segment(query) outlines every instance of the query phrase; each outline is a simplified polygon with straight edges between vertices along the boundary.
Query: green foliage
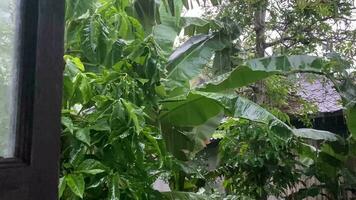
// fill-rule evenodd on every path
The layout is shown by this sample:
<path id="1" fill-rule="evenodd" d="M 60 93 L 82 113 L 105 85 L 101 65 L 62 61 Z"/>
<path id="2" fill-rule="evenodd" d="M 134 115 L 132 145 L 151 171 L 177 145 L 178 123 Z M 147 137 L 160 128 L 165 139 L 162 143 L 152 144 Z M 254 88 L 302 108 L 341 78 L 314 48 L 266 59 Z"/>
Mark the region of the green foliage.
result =
<path id="1" fill-rule="evenodd" d="M 169 71 L 168 78 L 174 81 L 186 81 L 198 76 L 202 71 L 204 67 L 209 61 L 213 55 L 215 51 L 221 50 L 227 45 L 221 40 L 225 38 L 217 33 L 213 35 L 201 35 L 195 36 L 191 38 L 181 46 L 175 50 L 169 59 L 168 67 Z"/>
<path id="2" fill-rule="evenodd" d="M 66 100 L 68 108 L 63 111 L 63 117 L 62 121 L 64 126 L 62 145 L 62 173 L 65 178 L 65 182 L 68 187 L 64 190 L 63 199 L 72 198 L 68 188 L 76 195 L 88 199 L 107 198 L 111 195 L 117 195 L 124 199 L 152 199 L 155 193 L 151 187 L 165 158 L 162 153 L 164 148 L 159 131 L 143 109 L 154 110 L 155 103 L 153 98 L 151 104 L 142 100 L 152 98 L 152 93 L 145 94 L 144 90 L 150 84 L 144 85 L 140 81 L 143 77 L 130 77 L 124 66 L 120 69 L 103 69 L 101 73 L 84 73 L 80 72 L 66 84 L 78 85 L 79 94 L 71 96 Z M 111 193 L 113 188 L 115 192 Z"/>
<path id="3" fill-rule="evenodd" d="M 315 54 L 324 55 L 335 52 L 339 53 L 350 61 L 354 59 L 355 51 L 350 49 L 350 43 L 353 43 L 355 39 L 354 30 L 352 26 L 345 27 L 337 26 L 333 24 L 351 24 L 354 18 L 352 14 L 354 4 L 353 0 L 317 1 L 299 0 L 295 1 L 273 0 L 242 0 L 240 1 L 229 1 L 222 5 L 215 8 L 218 9 L 217 19 L 228 18 L 238 23 L 243 33 L 241 38 L 235 43 L 241 47 L 239 54 L 244 58 L 256 57 L 256 20 L 261 22 L 264 41 L 264 50 L 271 47 L 267 52 L 271 53 L 275 55 L 286 54 L 290 55 L 297 54 Z M 264 9 L 267 14 L 260 19 L 256 19 L 256 13 Z"/>
<path id="4" fill-rule="evenodd" d="M 297 169 L 300 165 L 294 152 L 298 142 L 294 140 L 284 140 L 279 137 L 279 133 L 270 129 L 267 125 L 240 119 L 235 119 L 231 118 L 220 128 L 225 132 L 225 136 L 220 143 L 220 166 L 218 170 L 224 178 L 224 186 L 229 193 L 235 194 L 239 197 L 249 197 L 252 199 L 264 199 L 269 195 L 281 196 L 288 187 L 292 186 L 298 182 L 301 176 Z"/>
<path id="5" fill-rule="evenodd" d="M 347 111 L 347 122 L 349 129 L 353 136 L 354 137 L 356 137 L 356 123 L 354 119 L 356 119 L 356 106 L 354 106 L 350 108 Z"/>
<path id="6" fill-rule="evenodd" d="M 179 159 L 186 160 L 190 158 L 205 147 L 205 141 L 208 140 L 214 131 L 218 126 L 222 118 L 222 114 L 231 114 L 233 111 L 235 97 L 232 95 L 226 95 L 201 92 L 195 91 L 197 92 L 192 92 L 187 95 L 180 96 L 165 100 L 162 104 L 162 111 L 160 116 L 160 120 L 162 123 L 163 135 L 166 140 L 166 144 L 169 150 Z"/>
<path id="7" fill-rule="evenodd" d="M 89 199 L 155 199 L 160 197 L 159 193 L 153 190 L 151 186 L 156 179 L 164 170 L 164 165 L 172 159 L 166 153 L 159 129 L 156 125 L 155 113 L 158 112 L 158 99 L 155 90 L 160 84 L 160 77 L 163 71 L 162 63 L 164 59 L 160 54 L 160 49 L 151 37 L 144 38 L 144 33 L 142 27 L 136 18 L 128 15 L 125 11 L 131 4 L 117 1 L 88 1 L 86 5 L 81 2 L 70 1 L 81 8 L 76 9 L 74 15 L 67 11 L 66 50 L 69 55 L 65 55 L 66 67 L 64 74 L 64 88 L 62 121 L 63 125 L 61 171 L 62 178 L 60 194 L 63 199 L 74 199 L 78 198 Z"/>
<path id="8" fill-rule="evenodd" d="M 237 67 L 232 71 L 217 77 L 213 80 L 200 89 L 204 91 L 215 92 L 223 91 L 228 89 L 232 89 L 248 85 L 255 82 L 276 74 L 282 74 L 304 72 L 322 72 L 324 64 L 322 59 L 313 56 L 303 55 L 299 55 L 297 56 L 274 56 L 263 58 L 254 59 L 248 60 L 242 65 Z"/>
<path id="9" fill-rule="evenodd" d="M 229 54 L 237 50 L 232 43 L 240 34 L 238 26 L 227 19 L 222 21 L 180 17 L 184 5 L 187 9 L 187 1 L 101 0 L 83 1 L 67 0 L 65 60 L 62 124 L 61 174 L 59 194 L 62 199 L 217 199 L 225 197 L 229 199 L 258 199 L 273 194 L 279 196 L 289 187 L 298 182 L 302 172 L 296 167 L 300 166 L 318 179 L 323 185 L 337 196 L 341 190 L 334 191 L 327 181 L 341 187 L 340 176 L 352 177 L 354 173 L 344 166 L 352 139 L 344 141 L 330 132 L 307 129 L 295 129 L 289 125 L 289 117 L 280 113 L 276 116 L 259 105 L 237 95 L 234 90 L 276 75 L 286 75 L 299 72 L 330 73 L 329 60 L 305 55 L 267 57 L 239 62 Z M 210 173 L 191 163 L 197 153 L 201 151 L 219 125 L 225 133 L 220 147 L 222 159 L 218 173 Z M 212 62 L 214 66 L 228 64 L 233 70 L 195 88 L 189 83 L 201 74 L 205 67 Z M 226 176 L 224 187 L 232 195 L 209 194 L 202 189 L 217 176 Z M 161 193 L 153 189 L 152 185 L 158 177 L 168 179 L 173 192 Z M 176 37 L 183 31 L 191 36 L 188 40 L 177 48 L 173 49 Z M 304 143 L 309 139 L 322 142 L 321 149 L 314 149 Z M 349 97 L 354 94 L 344 93 L 345 102 L 352 102 Z M 281 91 L 279 96 L 284 96 L 288 91 Z M 351 106 L 349 117 L 354 113 Z M 354 124 L 349 120 L 351 131 Z M 211 1 L 215 6 L 220 1 Z M 273 94 L 278 88 L 271 88 Z M 271 77 L 270 84 L 275 85 Z"/>

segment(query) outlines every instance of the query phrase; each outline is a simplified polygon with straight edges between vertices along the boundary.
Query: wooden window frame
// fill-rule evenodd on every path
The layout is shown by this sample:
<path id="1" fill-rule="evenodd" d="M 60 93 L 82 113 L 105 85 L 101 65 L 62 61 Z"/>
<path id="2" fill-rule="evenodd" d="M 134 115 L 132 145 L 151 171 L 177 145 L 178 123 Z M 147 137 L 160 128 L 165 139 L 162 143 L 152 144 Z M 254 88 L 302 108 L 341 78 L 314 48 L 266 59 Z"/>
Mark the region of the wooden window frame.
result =
<path id="1" fill-rule="evenodd" d="M 18 12 L 20 16 L 18 26 L 16 65 L 18 71 L 17 102 L 16 121 L 14 129 L 16 134 L 15 154 L 14 158 L 0 160 L 0 199 L 3 200 L 57 199 L 58 177 L 60 146 L 60 117 L 62 86 L 64 32 L 64 0 L 20 0 Z"/>

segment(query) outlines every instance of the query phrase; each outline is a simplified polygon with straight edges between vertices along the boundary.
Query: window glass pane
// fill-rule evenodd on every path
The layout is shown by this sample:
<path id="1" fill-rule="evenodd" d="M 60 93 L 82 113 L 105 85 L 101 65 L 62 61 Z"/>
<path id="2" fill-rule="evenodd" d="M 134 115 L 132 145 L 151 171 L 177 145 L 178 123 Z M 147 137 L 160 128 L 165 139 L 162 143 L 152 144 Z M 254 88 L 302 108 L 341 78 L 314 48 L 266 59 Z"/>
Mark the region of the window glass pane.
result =
<path id="1" fill-rule="evenodd" d="M 12 127 L 12 123 L 14 116 L 14 94 L 13 87 L 14 89 L 15 68 L 14 70 L 15 62 L 15 27 L 16 23 L 15 22 L 15 0 L 1 0 L 0 3 L 0 158 L 6 158 L 14 156 L 14 140 L 15 134 Z"/>

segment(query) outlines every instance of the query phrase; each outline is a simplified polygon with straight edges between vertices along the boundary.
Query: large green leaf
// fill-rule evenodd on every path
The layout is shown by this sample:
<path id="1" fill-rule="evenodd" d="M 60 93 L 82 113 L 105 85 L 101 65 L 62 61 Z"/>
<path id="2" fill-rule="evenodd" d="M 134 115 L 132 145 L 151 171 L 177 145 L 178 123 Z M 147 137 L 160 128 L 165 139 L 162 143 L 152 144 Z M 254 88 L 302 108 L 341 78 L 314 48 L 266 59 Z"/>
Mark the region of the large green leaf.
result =
<path id="1" fill-rule="evenodd" d="M 168 53 L 172 51 L 174 42 L 177 36 L 178 32 L 176 27 L 168 25 L 162 24 L 158 25 L 153 28 L 153 34 L 154 38 L 159 45 L 164 51 L 164 53 Z"/>
<path id="2" fill-rule="evenodd" d="M 289 126 L 269 112 L 260 106 L 253 102 L 247 99 L 240 97 L 236 100 L 234 117 L 242 118 L 262 123 L 269 125 L 270 128 L 277 131 L 275 132 L 283 138 L 287 138 L 291 136 L 293 131 Z"/>
<path id="3" fill-rule="evenodd" d="M 214 32 L 219 31 L 223 28 L 222 24 L 218 21 L 195 17 L 182 17 L 181 24 L 182 27 L 184 31 L 184 35 L 192 36 L 200 34 L 207 34 L 210 32 Z"/>
<path id="4" fill-rule="evenodd" d="M 163 124 L 162 128 L 163 130 L 163 135 L 168 152 L 169 151 L 177 158 L 181 160 L 188 160 L 194 156 L 194 155 L 205 147 L 206 147 L 206 142 L 210 139 L 212 135 L 220 124 L 223 117 L 223 113 L 219 113 L 219 114 L 209 119 L 203 124 L 192 128 L 188 127 L 175 127 L 170 124 Z"/>
<path id="5" fill-rule="evenodd" d="M 287 138 L 293 135 L 302 138 L 316 140 L 331 141 L 335 141 L 340 140 L 340 137 L 330 132 L 312 129 L 294 129 L 289 126 L 285 123 L 263 108 L 255 103 L 245 98 L 239 97 L 236 102 L 235 109 L 234 117 L 242 118 L 262 123 L 269 125 L 270 129 L 276 133 L 283 138 Z"/>
<path id="6" fill-rule="evenodd" d="M 188 160 L 193 155 L 205 147 L 206 140 L 210 138 L 213 133 L 219 125 L 224 113 L 232 116 L 234 104 L 236 97 L 235 95 L 221 94 L 201 92 L 190 92 L 187 96 L 181 96 L 169 99 L 163 102 L 162 103 L 162 111 L 160 117 L 162 124 L 163 135 L 167 145 L 167 149 L 177 157 L 182 160 Z"/>
<path id="7" fill-rule="evenodd" d="M 201 35 L 195 36 L 191 38 L 181 46 L 175 50 L 173 54 L 169 57 L 168 71 L 169 69 L 168 79 L 184 82 L 185 81 L 190 80 L 200 74 L 206 64 L 210 61 L 214 53 L 224 48 L 227 44 L 224 37 L 219 34 L 215 34 L 211 35 Z"/>
<path id="8" fill-rule="evenodd" d="M 319 58 L 314 56 L 302 55 L 295 55 L 291 56 L 274 56 L 263 58 L 257 59 L 253 59 L 246 62 L 248 66 L 252 69 L 256 71 L 279 72 L 286 73 L 284 72 L 303 71 L 318 72 L 322 71 L 324 64 L 323 60 Z"/>
<path id="9" fill-rule="evenodd" d="M 218 92 L 245 86 L 268 77 L 272 75 L 279 74 L 291 73 L 296 72 L 322 72 L 324 64 L 320 58 L 312 56 L 302 55 L 297 55 L 295 56 L 275 56 L 263 58 L 248 60 L 244 65 L 236 67 L 233 71 L 222 75 L 213 80 L 200 88 L 200 90 L 212 92 Z"/>
<path id="10" fill-rule="evenodd" d="M 232 64 L 231 60 L 232 48 L 226 48 L 222 50 L 217 52 L 216 53 L 214 57 L 213 66 L 213 70 L 214 74 L 219 75 L 220 75 L 232 70 Z"/>
<path id="11" fill-rule="evenodd" d="M 184 95 L 168 99 L 162 102 L 162 111 L 160 116 L 160 120 L 164 122 L 169 123 L 176 126 L 188 127 L 192 127 L 200 125 L 204 123 L 209 119 L 215 116 L 221 112 L 224 112 L 228 114 L 231 114 L 233 110 L 234 100 L 236 97 L 235 95 L 227 94 L 222 94 L 202 92 L 194 91 L 196 92 L 191 92 L 186 96 Z"/>
<path id="12" fill-rule="evenodd" d="M 153 34 L 154 38 L 159 45 L 164 51 L 162 52 L 169 54 L 170 54 L 173 48 L 173 46 L 174 42 L 180 31 L 180 17 L 183 6 L 182 2 L 179 0 L 178 1 L 174 1 L 170 3 L 173 5 L 167 6 L 171 9 L 170 13 L 166 6 L 162 5 L 160 7 L 160 14 L 161 24 L 157 25 L 153 27 Z"/>
<path id="13" fill-rule="evenodd" d="M 137 17 L 138 18 L 145 29 L 147 33 L 150 33 L 152 29 L 152 27 L 158 24 L 160 19 L 159 18 L 159 1 L 153 0 L 135 0 L 134 5 L 135 10 Z"/>
<path id="14" fill-rule="evenodd" d="M 316 140 L 334 141 L 336 141 L 340 139 L 338 136 L 328 131 L 319 130 L 303 128 L 301 129 L 297 129 L 293 130 L 293 133 L 297 136 L 302 138 L 306 138 Z"/>

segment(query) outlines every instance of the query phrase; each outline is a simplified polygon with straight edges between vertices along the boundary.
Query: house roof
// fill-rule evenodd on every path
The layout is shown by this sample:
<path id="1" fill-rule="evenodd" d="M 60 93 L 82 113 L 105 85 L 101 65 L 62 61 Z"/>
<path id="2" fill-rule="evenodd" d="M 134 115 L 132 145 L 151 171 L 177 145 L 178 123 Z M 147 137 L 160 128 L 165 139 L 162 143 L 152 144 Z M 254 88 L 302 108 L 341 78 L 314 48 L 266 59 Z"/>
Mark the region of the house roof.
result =
<path id="1" fill-rule="evenodd" d="M 323 77 L 319 77 L 315 78 L 311 81 L 306 77 L 302 77 L 298 83 L 298 90 L 297 95 L 298 95 L 307 101 L 313 103 L 317 108 L 320 113 L 330 113 L 342 110 L 341 99 L 340 95 L 338 93 L 334 88 L 332 82 Z"/>

